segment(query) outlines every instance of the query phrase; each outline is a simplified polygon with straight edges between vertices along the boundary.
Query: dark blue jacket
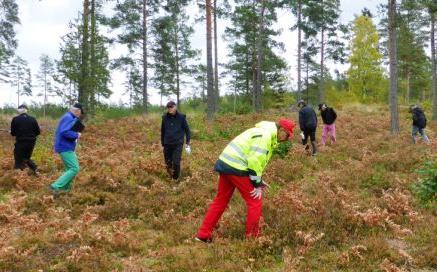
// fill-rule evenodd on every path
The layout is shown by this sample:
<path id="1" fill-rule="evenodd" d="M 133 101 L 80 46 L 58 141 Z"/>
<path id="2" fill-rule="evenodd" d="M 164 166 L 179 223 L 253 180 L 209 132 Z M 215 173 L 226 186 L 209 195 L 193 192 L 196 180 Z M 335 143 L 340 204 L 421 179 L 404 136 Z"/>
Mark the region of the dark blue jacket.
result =
<path id="1" fill-rule="evenodd" d="M 11 135 L 16 137 L 16 141 L 35 141 L 38 135 L 40 135 L 40 128 L 35 118 L 26 114 L 27 113 L 23 113 L 13 118 L 11 124 Z"/>
<path id="2" fill-rule="evenodd" d="M 190 131 L 186 117 L 183 113 L 176 112 L 176 114 L 172 115 L 168 113 L 163 115 L 162 119 L 161 130 L 161 145 L 180 144 L 184 144 L 184 133 L 186 136 L 186 143 L 189 144 L 190 142 Z"/>
<path id="3" fill-rule="evenodd" d="M 78 133 L 71 130 L 74 125 L 78 119 L 72 112 L 66 112 L 61 119 L 58 125 L 55 136 L 55 151 L 58 153 L 69 151 L 74 151 L 76 147 L 76 141 L 78 137 Z"/>
<path id="4" fill-rule="evenodd" d="M 412 110 L 413 124 L 413 126 L 415 126 L 422 129 L 426 127 L 427 120 L 425 115 L 422 109 L 418 107 L 417 107 Z"/>
<path id="5" fill-rule="evenodd" d="M 301 131 L 310 130 L 315 130 L 317 126 L 317 116 L 314 110 L 314 109 L 307 105 L 306 104 L 299 112 L 299 121 L 300 129 Z"/>

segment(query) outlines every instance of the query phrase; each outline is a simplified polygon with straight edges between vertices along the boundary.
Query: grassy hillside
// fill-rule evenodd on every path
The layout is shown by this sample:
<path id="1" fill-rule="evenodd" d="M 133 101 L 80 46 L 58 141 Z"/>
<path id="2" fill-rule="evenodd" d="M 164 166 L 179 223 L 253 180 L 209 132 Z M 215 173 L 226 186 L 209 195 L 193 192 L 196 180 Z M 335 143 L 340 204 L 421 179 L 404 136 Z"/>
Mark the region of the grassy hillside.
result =
<path id="1" fill-rule="evenodd" d="M 437 207 L 421 207 L 412 195 L 410 185 L 418 180 L 417 170 L 427 161 L 437 161 L 437 124 L 431 124 L 427 131 L 432 141 L 431 145 L 411 145 L 408 115 L 402 115 L 402 135 L 393 138 L 389 133 L 388 112 L 374 108 L 346 108 L 339 111 L 337 144 L 321 148 L 319 156 L 310 158 L 296 140 L 286 158 L 273 157 L 264 178 L 272 186 L 264 199 L 263 236 L 255 240 L 244 240 L 245 204 L 236 192 L 215 233 L 214 243 L 207 245 L 194 242 L 193 238 L 216 191 L 217 175 L 213 171 L 213 164 L 224 147 L 232 138 L 261 120 L 276 120 L 282 113 L 272 112 L 263 115 L 227 116 L 220 117 L 213 127 L 209 125 L 199 116 L 188 116 L 193 132 L 193 155 L 183 157 L 183 178 L 178 185 L 167 178 L 159 139 L 160 117 L 156 116 L 95 121 L 87 127 L 78 147 L 81 171 L 74 184 L 73 193 L 54 200 L 45 187 L 61 174 L 62 163 L 52 150 L 52 127 L 56 125 L 53 121 L 42 121 L 47 129 L 39 140 L 33 156 L 43 172 L 38 178 L 11 169 L 13 162 L 13 138 L 0 131 L 0 271 L 437 271 Z M 287 115 L 296 121 L 296 112 Z M 6 125 L 7 119 L 0 120 Z"/>

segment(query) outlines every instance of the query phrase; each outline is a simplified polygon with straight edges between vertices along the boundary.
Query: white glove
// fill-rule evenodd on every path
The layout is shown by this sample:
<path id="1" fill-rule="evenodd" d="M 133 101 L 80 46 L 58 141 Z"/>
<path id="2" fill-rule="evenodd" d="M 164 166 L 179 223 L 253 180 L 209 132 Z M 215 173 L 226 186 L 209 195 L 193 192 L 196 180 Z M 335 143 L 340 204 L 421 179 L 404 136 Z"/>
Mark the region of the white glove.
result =
<path id="1" fill-rule="evenodd" d="M 302 132 L 301 131 L 300 135 L 302 139 L 302 141 L 305 137 L 304 133 Z"/>
<path id="2" fill-rule="evenodd" d="M 187 154 L 191 154 L 191 149 L 190 145 L 186 145 L 185 150 L 185 151 Z"/>
<path id="3" fill-rule="evenodd" d="M 256 187 L 258 188 L 254 188 L 250 193 L 251 197 L 255 199 L 261 199 L 262 195 L 263 189 L 262 187 Z"/>

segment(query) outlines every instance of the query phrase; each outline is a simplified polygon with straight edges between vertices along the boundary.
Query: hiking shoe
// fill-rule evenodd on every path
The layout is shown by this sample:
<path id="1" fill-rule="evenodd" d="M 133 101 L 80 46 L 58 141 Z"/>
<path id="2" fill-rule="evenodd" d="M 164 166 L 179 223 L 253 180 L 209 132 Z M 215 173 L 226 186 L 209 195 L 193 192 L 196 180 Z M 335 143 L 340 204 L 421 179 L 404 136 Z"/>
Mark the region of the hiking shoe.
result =
<path id="1" fill-rule="evenodd" d="M 195 238 L 194 240 L 198 242 L 208 243 L 212 243 L 212 239 L 210 238 L 205 238 L 195 237 Z"/>
<path id="2" fill-rule="evenodd" d="M 51 193 L 52 194 L 54 199 L 60 198 L 59 197 L 61 193 L 60 191 L 55 189 L 50 185 L 48 185 L 47 189 L 48 187 L 48 189 Z"/>

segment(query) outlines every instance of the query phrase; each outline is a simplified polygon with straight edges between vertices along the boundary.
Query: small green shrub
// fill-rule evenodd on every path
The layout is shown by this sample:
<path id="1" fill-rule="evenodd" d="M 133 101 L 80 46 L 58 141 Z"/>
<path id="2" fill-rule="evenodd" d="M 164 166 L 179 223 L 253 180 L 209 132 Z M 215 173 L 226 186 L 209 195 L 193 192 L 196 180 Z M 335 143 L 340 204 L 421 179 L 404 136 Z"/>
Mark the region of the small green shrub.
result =
<path id="1" fill-rule="evenodd" d="M 420 180 L 412 186 L 413 190 L 420 201 L 424 204 L 431 202 L 437 202 L 437 162 L 426 162 L 424 168 L 418 171 L 421 176 Z"/>

